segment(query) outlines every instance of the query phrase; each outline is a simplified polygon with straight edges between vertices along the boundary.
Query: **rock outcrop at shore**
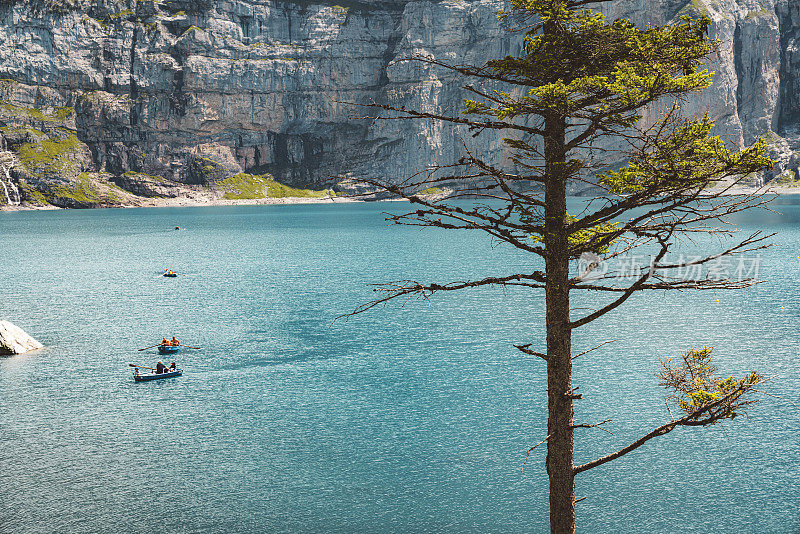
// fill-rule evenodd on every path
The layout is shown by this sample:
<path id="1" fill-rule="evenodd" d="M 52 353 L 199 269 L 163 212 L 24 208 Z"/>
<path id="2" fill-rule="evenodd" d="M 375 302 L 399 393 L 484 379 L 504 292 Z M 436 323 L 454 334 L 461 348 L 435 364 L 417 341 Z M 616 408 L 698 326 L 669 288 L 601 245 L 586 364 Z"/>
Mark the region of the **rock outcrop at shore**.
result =
<path id="1" fill-rule="evenodd" d="M 0 356 L 4 356 L 21 354 L 42 348 L 44 346 L 29 335 L 20 328 L 8 321 L 2 320 L 0 323 Z"/>
<path id="2" fill-rule="evenodd" d="M 181 197 L 201 188 L 225 194 L 225 182 L 235 176 L 257 195 L 266 194 L 259 185 L 271 177 L 286 184 L 319 190 L 332 187 L 342 177 L 405 177 L 433 163 L 449 163 L 463 155 L 462 139 L 468 139 L 472 151 L 498 163 L 507 156 L 498 137 L 489 132 L 473 138 L 467 132 L 424 121 L 371 121 L 357 118 L 370 112 L 346 103 L 380 102 L 402 107 L 457 113 L 466 92 L 449 71 L 422 63 L 398 61 L 413 55 L 427 55 L 446 62 L 482 64 L 488 59 L 519 52 L 519 35 L 506 32 L 494 14 L 506 4 L 501 0 L 389 0 L 276 2 L 269 0 L 0 0 L 0 150 L 8 152 L 0 165 L 0 203 L 47 203 L 68 207 L 131 204 L 144 197 Z M 765 178 L 791 181 L 800 161 L 800 3 L 792 0 L 618 0 L 607 5 L 608 15 L 631 17 L 635 22 L 664 24 L 679 17 L 705 15 L 712 18 L 711 36 L 722 43 L 708 66 L 716 72 L 715 85 L 692 101 L 690 109 L 708 109 L 729 143 L 742 146 L 764 135 L 772 142 L 779 163 Z"/>

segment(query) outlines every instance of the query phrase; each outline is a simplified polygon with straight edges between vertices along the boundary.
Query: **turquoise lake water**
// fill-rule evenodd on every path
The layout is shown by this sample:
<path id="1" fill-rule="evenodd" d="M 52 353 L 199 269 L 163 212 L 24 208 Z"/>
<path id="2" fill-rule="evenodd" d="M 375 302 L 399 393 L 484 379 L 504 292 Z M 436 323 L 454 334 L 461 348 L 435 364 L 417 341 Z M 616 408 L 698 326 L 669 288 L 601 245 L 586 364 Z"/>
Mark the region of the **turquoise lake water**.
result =
<path id="1" fill-rule="evenodd" d="M 541 361 L 518 353 L 512 343 L 542 343 L 543 295 L 532 291 L 489 289 L 437 296 L 430 302 L 396 303 L 341 322 L 332 319 L 373 298 L 368 283 L 410 278 L 437 282 L 538 269 L 536 259 L 493 244 L 484 235 L 387 226 L 382 211 L 403 209 L 403 203 L 144 209 L 0 213 L 0 313 L 48 346 L 43 351 L 0 360 L 0 532 L 547 532 L 548 522 L 544 446 L 534 450 L 522 472 L 526 449 L 545 438 L 546 384 Z M 769 282 L 740 292 L 641 293 L 616 311 L 575 333 L 575 352 L 611 338 L 618 341 L 575 361 L 575 381 L 585 399 L 576 403 L 577 421 L 590 423 L 610 418 L 612 435 L 593 429 L 576 431 L 576 457 L 580 463 L 617 449 L 669 419 L 657 381 L 658 360 L 694 346 L 713 345 L 719 366 L 731 374 L 753 369 L 773 378 L 766 391 L 800 403 L 798 328 L 800 324 L 800 202 L 788 196 L 775 202 L 776 213 L 759 212 L 737 219 L 742 232 L 760 229 L 778 232 L 774 247 L 761 253 L 760 276 Z M 800 533 L 800 408 L 767 396 L 745 417 L 712 429 L 677 429 L 623 458 L 577 477 L 577 531 L 588 533 L 675 532 Z M 135 350 L 172 335 L 203 350 L 186 350 L 176 358 L 185 376 L 157 382 L 134 384 L 127 363 L 154 364 L 159 355 Z M 597 306 L 596 295 L 577 295 L 574 307 Z M 159 276 L 166 267 L 182 274 L 174 280 Z"/>

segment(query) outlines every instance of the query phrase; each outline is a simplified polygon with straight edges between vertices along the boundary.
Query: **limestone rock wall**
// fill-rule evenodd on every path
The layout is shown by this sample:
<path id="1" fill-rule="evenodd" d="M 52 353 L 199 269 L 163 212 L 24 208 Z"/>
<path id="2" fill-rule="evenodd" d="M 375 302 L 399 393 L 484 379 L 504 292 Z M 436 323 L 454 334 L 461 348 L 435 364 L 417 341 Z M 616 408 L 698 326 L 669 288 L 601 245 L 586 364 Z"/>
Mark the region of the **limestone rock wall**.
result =
<path id="1" fill-rule="evenodd" d="M 492 57 L 518 52 L 518 36 L 504 31 L 494 13 L 505 5 L 502 0 L 364 0 L 360 2 L 237 0 L 0 0 L 0 145 L 19 156 L 13 175 L 28 200 L 45 190 L 45 200 L 58 203 L 57 188 L 73 192 L 82 182 L 127 184 L 122 175 L 136 173 L 178 184 L 205 185 L 239 172 L 272 173 L 279 181 L 306 187 L 328 187 L 342 176 L 404 177 L 430 164 L 449 162 L 463 154 L 463 139 L 478 153 L 500 162 L 504 157 L 501 141 L 489 132 L 472 139 L 468 132 L 425 121 L 376 121 L 358 118 L 370 112 L 347 104 L 377 102 L 458 114 L 464 91 L 446 70 L 400 59 L 423 53 L 448 62 L 481 63 Z M 627 16 L 639 23 L 665 23 L 682 15 L 708 14 L 713 20 L 712 36 L 722 42 L 709 67 L 716 72 L 716 84 L 689 104 L 696 111 L 709 109 L 722 135 L 738 146 L 766 134 L 774 143 L 779 162 L 771 176 L 798 170 L 800 141 L 800 2 L 785 0 L 618 0 L 606 6 L 608 16 Z M 101 191 L 106 203 L 123 202 L 129 197 L 112 189 Z"/>

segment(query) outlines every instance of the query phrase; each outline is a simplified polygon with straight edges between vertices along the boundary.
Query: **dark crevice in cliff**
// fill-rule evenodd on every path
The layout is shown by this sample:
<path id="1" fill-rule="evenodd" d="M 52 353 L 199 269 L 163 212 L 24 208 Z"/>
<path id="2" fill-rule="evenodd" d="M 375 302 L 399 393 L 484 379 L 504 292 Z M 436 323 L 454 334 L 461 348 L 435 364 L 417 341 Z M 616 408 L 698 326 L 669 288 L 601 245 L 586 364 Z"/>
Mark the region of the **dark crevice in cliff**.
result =
<path id="1" fill-rule="evenodd" d="M 111 50 L 109 49 L 110 45 L 109 40 L 106 38 L 102 40 L 102 55 L 98 60 L 100 67 L 104 74 L 103 83 L 103 90 L 111 93 L 112 87 L 112 82 L 110 74 L 111 72 L 110 66 L 114 59 Z"/>
<path id="2" fill-rule="evenodd" d="M 249 39 L 253 29 L 252 27 L 255 21 L 253 16 L 239 16 L 238 18 L 239 24 L 242 30 L 242 34 L 245 39 Z M 261 32 L 260 24 L 257 24 L 256 34 L 260 34 Z"/>
<path id="3" fill-rule="evenodd" d="M 257 174 L 270 173 L 279 181 L 288 182 L 301 187 L 313 186 L 319 181 L 315 179 L 315 172 L 323 162 L 324 150 L 323 140 L 315 135 L 308 133 L 285 133 L 269 132 L 267 143 L 273 156 L 273 162 L 262 162 L 257 150 L 254 156 L 254 165 L 245 169 L 247 173 Z"/>
<path id="4" fill-rule="evenodd" d="M 387 71 L 390 64 L 397 56 L 397 48 L 403 37 L 403 9 L 397 11 L 389 10 L 388 12 L 394 24 L 394 27 L 386 42 L 386 47 L 382 55 L 380 70 L 377 84 L 379 89 L 385 87 L 389 82 Z"/>
<path id="5" fill-rule="evenodd" d="M 188 100 L 188 95 L 184 92 L 185 72 L 182 65 L 181 68 L 175 72 L 174 79 L 174 89 L 171 100 L 179 116 L 185 116 Z"/>
<path id="6" fill-rule="evenodd" d="M 202 13 L 214 8 L 218 0 L 165 0 L 159 7 L 173 14 L 183 11 L 184 12 L 194 14 Z"/>
<path id="7" fill-rule="evenodd" d="M 737 20 L 733 40 L 734 66 L 737 81 L 736 98 L 737 114 L 741 120 L 742 107 L 744 95 L 743 94 L 743 88 L 745 76 L 742 54 L 743 50 L 742 39 L 742 31 L 741 26 Z"/>
<path id="8" fill-rule="evenodd" d="M 402 38 L 402 34 L 398 27 L 389 37 L 386 48 L 382 56 L 382 62 L 378 81 L 378 85 L 382 87 L 386 86 L 389 82 L 387 71 L 389 65 L 396 56 L 396 50 L 398 44 Z"/>
<path id="9" fill-rule="evenodd" d="M 178 68 L 174 70 L 173 75 L 172 91 L 169 97 L 169 101 L 178 116 L 185 116 L 188 105 L 189 99 L 188 95 L 184 92 L 185 74 L 184 68 L 186 58 L 183 52 L 173 49 L 169 55 L 178 63 Z"/>
<path id="10" fill-rule="evenodd" d="M 800 20 L 800 6 L 791 4 L 776 4 L 776 10 L 778 18 L 780 37 L 781 63 L 779 71 L 778 132 L 782 135 L 799 133 L 800 128 L 800 27 L 795 25 L 794 20 Z"/>
<path id="11" fill-rule="evenodd" d="M 181 36 L 191 25 L 187 20 L 173 20 L 171 21 L 163 21 L 162 24 L 164 27 L 172 36 L 177 37 Z"/>
<path id="12" fill-rule="evenodd" d="M 129 61 L 129 92 L 132 102 L 130 108 L 130 116 L 129 123 L 132 128 L 138 123 L 138 105 L 137 100 L 139 96 L 139 91 L 135 76 L 135 71 L 136 51 L 138 32 L 138 26 L 133 30 L 131 47 Z"/>

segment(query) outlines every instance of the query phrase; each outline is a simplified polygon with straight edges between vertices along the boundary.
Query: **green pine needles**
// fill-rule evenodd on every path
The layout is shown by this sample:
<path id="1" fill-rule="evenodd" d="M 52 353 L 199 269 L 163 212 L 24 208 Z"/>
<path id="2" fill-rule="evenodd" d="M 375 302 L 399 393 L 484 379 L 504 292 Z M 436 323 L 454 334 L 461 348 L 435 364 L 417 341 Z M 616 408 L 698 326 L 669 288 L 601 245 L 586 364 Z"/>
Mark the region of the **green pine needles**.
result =
<path id="1" fill-rule="evenodd" d="M 682 354 L 678 360 L 668 359 L 661 362 L 662 370 L 657 376 L 660 380 L 660 385 L 671 392 L 668 397 L 681 411 L 690 416 L 695 424 L 701 424 L 705 419 L 709 419 L 708 424 L 716 424 L 728 419 L 732 419 L 745 412 L 746 407 L 754 402 L 745 396 L 765 381 L 757 372 L 751 372 L 738 379 L 731 376 L 721 378 L 716 376 L 717 369 L 712 363 L 712 348 L 704 346 L 700 349 L 692 349 Z"/>

